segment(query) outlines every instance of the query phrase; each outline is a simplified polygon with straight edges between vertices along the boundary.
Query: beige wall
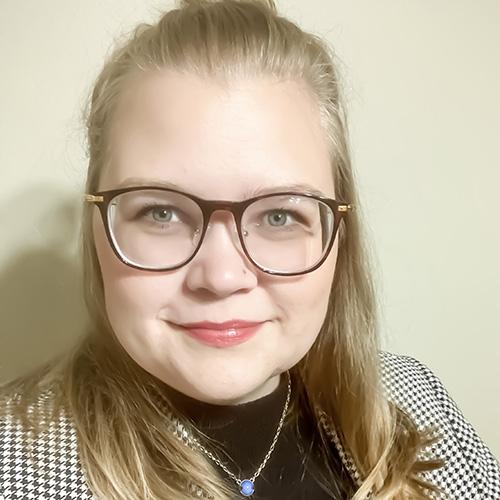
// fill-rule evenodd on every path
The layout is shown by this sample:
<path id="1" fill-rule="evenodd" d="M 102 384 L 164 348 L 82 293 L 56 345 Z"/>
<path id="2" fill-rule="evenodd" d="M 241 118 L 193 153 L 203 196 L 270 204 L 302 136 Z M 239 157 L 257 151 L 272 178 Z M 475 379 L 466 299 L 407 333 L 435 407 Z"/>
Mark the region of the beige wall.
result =
<path id="1" fill-rule="evenodd" d="M 485 441 L 500 457 L 500 357 L 500 323 L 498 318 L 500 291 L 500 211 L 499 207 L 500 165 L 499 135 L 500 43 L 500 3 L 496 0 L 342 1 L 338 0 L 278 1 L 281 10 L 308 28 L 328 37 L 342 58 L 351 118 L 353 156 L 363 202 L 362 209 L 374 247 L 386 349 L 419 357 L 436 372 Z M 138 0 L 45 0 L 1 0 L 0 17 L 0 173 L 0 315 L 1 321 L 0 378 L 12 376 L 52 353 L 79 332 L 83 316 L 79 299 L 75 255 L 79 202 L 85 165 L 79 110 L 112 39 L 138 21 L 154 19 L 156 10 L 173 3 Z"/>

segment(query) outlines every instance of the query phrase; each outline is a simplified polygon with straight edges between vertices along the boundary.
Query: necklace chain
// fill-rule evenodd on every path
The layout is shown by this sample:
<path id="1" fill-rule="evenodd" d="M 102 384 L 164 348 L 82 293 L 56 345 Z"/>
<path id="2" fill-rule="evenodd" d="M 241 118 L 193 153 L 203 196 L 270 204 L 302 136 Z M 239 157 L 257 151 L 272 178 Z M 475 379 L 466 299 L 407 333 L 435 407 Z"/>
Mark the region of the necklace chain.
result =
<path id="1" fill-rule="evenodd" d="M 291 392 L 291 380 L 289 372 L 287 370 L 288 382 L 288 387 L 287 396 L 279 423 L 271 445 L 262 462 L 256 471 L 250 479 L 252 484 L 259 475 L 267 463 L 274 449 L 283 426 L 284 420 L 285 419 L 289 404 Z M 187 437 L 187 439 L 218 465 L 240 486 L 242 482 L 242 480 L 229 470 L 217 457 L 201 444 L 197 438 L 191 435 Z"/>

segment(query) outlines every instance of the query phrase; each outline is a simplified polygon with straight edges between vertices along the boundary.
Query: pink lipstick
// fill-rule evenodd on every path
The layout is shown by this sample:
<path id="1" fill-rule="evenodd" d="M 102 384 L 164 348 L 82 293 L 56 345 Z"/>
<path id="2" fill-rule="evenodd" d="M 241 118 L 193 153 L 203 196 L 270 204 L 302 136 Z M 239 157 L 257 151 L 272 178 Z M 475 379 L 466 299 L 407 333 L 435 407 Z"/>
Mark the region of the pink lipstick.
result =
<path id="1" fill-rule="evenodd" d="M 185 333 L 202 343 L 210 346 L 221 347 L 226 347 L 236 345 L 245 342 L 255 334 L 265 322 L 254 322 L 239 320 L 232 320 L 221 323 L 216 323 L 207 321 L 194 323 L 188 323 L 179 325 Z"/>

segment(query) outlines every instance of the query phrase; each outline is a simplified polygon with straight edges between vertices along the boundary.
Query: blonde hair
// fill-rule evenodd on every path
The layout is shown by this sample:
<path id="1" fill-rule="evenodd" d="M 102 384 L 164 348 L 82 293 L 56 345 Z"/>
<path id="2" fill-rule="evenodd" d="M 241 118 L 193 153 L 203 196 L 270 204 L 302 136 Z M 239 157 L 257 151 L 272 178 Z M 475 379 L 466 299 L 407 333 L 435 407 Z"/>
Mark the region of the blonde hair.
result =
<path id="1" fill-rule="evenodd" d="M 67 408 L 77 432 L 81 462 L 91 489 L 98 498 L 126 500 L 189 499 L 202 491 L 205 496 L 223 500 L 234 498 L 234 492 L 211 462 L 200 452 L 184 444 L 165 428 L 165 411 L 175 418 L 182 418 L 169 403 L 159 381 L 132 361 L 115 337 L 105 313 L 103 284 L 93 239 L 91 206 L 84 206 L 82 231 L 84 294 L 91 322 L 89 332 L 68 355 L 33 375 L 24 377 L 16 382 L 26 402 L 37 387 L 57 383 L 60 396 L 56 406 Z M 329 141 L 332 173 L 338 199 L 359 206 L 348 150 L 346 119 L 332 50 L 319 38 L 279 15 L 272 0 L 183 0 L 178 8 L 164 13 L 155 24 L 140 24 L 129 38 L 119 45 L 109 57 L 95 83 L 86 115 L 89 157 L 86 193 L 97 191 L 101 173 L 109 161 L 110 132 L 117 101 L 130 79 L 144 73 L 170 68 L 228 82 L 233 78 L 260 76 L 294 80 L 305 84 L 317 101 L 323 127 Z M 323 456 L 327 458 L 332 439 L 339 440 L 356 465 L 360 477 L 352 499 L 360 500 L 372 494 L 378 500 L 424 499 L 437 488 L 425 482 L 419 473 L 442 466 L 442 462 L 418 460 L 418 452 L 434 441 L 430 433 L 420 431 L 405 413 L 388 401 L 382 390 L 375 294 L 366 247 L 358 213 L 350 212 L 340 228 L 338 258 L 327 314 L 316 341 L 306 356 L 291 371 L 296 389 L 289 417 L 294 418 L 306 407 L 315 411 L 306 412 L 318 433 Z M 328 489 L 329 476 L 321 479 Z M 199 489 L 188 489 L 189 484 L 198 485 Z"/>

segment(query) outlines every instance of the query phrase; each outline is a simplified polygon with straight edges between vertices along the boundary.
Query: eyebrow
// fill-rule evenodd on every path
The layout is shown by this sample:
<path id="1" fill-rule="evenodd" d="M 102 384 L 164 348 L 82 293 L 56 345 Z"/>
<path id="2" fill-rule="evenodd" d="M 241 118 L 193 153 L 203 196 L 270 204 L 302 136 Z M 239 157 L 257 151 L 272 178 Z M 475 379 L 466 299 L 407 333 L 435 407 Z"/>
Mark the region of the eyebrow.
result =
<path id="1" fill-rule="evenodd" d="M 289 191 L 294 192 L 307 193 L 322 197 L 328 198 L 329 196 L 317 188 L 307 183 L 286 183 L 281 185 L 269 186 L 260 186 L 255 188 L 251 188 L 245 191 L 245 197 L 250 198 L 262 195 Z M 129 177 L 123 181 L 117 186 L 120 188 L 125 188 L 135 186 L 148 186 L 172 189 L 184 192 L 190 192 L 184 187 L 163 179 L 135 177 Z"/>
<path id="2" fill-rule="evenodd" d="M 160 187 L 178 190 L 181 191 L 186 191 L 183 187 L 169 181 L 161 179 L 150 178 L 132 177 L 127 178 L 118 185 L 118 189 L 139 186 L 143 186 Z"/>
<path id="3" fill-rule="evenodd" d="M 262 194 L 270 194 L 274 192 L 282 192 L 289 191 L 294 192 L 307 193 L 322 197 L 328 197 L 324 192 L 313 186 L 309 184 L 305 183 L 289 183 L 276 186 L 263 186 L 252 189 L 250 189 L 248 193 L 248 197 L 258 196 Z"/>

